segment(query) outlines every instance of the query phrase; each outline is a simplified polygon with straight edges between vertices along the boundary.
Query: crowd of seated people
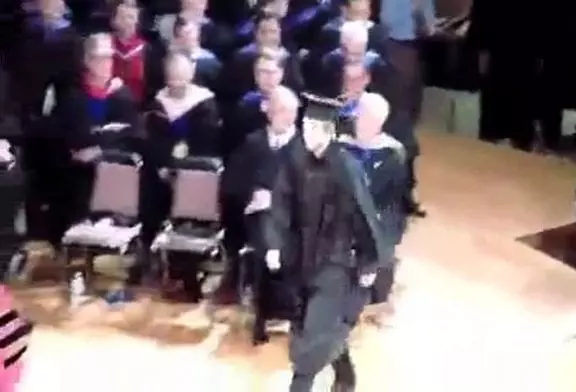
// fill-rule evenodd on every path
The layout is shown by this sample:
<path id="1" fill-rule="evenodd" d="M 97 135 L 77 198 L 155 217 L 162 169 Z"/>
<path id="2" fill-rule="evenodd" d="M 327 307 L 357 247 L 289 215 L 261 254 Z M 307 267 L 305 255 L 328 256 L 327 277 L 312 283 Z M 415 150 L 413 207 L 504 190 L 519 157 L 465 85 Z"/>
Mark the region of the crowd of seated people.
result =
<path id="1" fill-rule="evenodd" d="M 143 157 L 141 218 L 143 243 L 149 247 L 170 210 L 171 194 L 167 169 L 174 154 L 214 156 L 225 162 L 222 198 L 223 222 L 226 229 L 225 246 L 231 262 L 217 297 L 224 303 L 237 301 L 239 252 L 249 236 L 244 213 L 259 189 L 269 187 L 277 153 L 297 132 L 300 113 L 298 98 L 304 91 L 345 102 L 341 117 L 353 116 L 361 95 L 368 90 L 387 98 L 394 113 L 398 71 L 389 59 L 387 29 L 374 21 L 369 0 L 260 0 L 255 2 L 204 0 L 158 1 L 89 1 L 33 0 L 13 13 L 9 38 L 2 46 L 2 68 L 9 82 L 2 86 L 11 112 L 20 122 L 21 135 L 16 143 L 21 147 L 23 168 L 26 174 L 27 240 L 44 240 L 58 248 L 65 229 L 86 214 L 91 187 L 94 181 L 94 163 L 106 147 L 139 152 Z M 413 119 L 397 115 L 394 125 L 385 129 L 403 142 L 413 143 Z M 407 186 L 403 201 L 405 213 L 423 215 L 412 195 L 412 188 Z M 145 261 L 132 279 L 136 284 L 154 271 Z M 106 124 L 124 124 L 109 139 Z M 266 135 L 271 128 L 275 136 Z"/>

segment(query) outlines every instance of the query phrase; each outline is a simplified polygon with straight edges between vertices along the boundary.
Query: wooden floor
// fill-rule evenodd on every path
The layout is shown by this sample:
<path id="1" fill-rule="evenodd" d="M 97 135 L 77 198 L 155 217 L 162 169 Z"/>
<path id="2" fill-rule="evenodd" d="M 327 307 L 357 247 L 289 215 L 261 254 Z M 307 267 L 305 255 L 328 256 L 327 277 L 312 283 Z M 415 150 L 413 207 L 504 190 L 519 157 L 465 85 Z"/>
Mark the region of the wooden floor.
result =
<path id="1" fill-rule="evenodd" d="M 576 184 L 576 166 L 551 158 L 537 157 L 444 134 L 422 133 L 423 156 L 419 162 L 420 197 L 429 213 L 428 218 L 413 224 L 401 248 L 402 261 L 398 279 L 403 289 L 396 298 L 396 312 L 390 328 L 381 331 L 362 325 L 353 337 L 353 351 L 359 374 L 361 392 L 507 392 L 516 391 L 559 392 L 576 390 L 576 346 L 568 338 L 576 332 L 576 271 L 516 241 L 518 237 L 571 222 L 574 215 L 573 195 Z M 203 334 L 177 325 L 176 315 L 189 308 L 173 309 L 150 300 L 112 313 L 96 303 L 81 311 L 74 320 L 51 327 L 40 327 L 34 336 L 28 367 L 21 387 L 22 392 L 55 391 L 157 392 L 161 390 L 180 391 L 285 391 L 290 375 L 286 354 L 286 340 L 280 336 L 264 347 L 252 350 L 243 332 L 219 327 Z M 61 304 L 59 299 L 45 293 L 35 292 L 21 295 L 24 305 L 44 323 L 54 319 Z M 328 392 L 327 374 L 318 379 L 318 392 Z M 194 314 L 186 314 L 193 321 L 180 320 L 183 325 L 196 321 Z"/>

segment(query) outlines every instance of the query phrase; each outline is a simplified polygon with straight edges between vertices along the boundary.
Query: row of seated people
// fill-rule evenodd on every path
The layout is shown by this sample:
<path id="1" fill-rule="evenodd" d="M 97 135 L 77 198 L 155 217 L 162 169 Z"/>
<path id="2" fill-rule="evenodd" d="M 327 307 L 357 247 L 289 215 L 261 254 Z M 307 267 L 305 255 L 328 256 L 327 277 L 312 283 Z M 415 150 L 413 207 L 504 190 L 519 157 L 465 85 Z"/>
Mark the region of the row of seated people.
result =
<path id="1" fill-rule="evenodd" d="M 243 161 L 260 162 L 268 168 L 266 161 L 250 160 L 243 152 L 247 135 L 265 127 L 270 121 L 266 114 L 273 93 L 282 83 L 297 92 L 311 90 L 325 96 L 341 96 L 344 84 L 352 84 L 366 69 L 371 77 L 369 88 L 385 95 L 386 79 L 391 77 L 390 67 L 385 61 L 377 26 L 368 21 L 369 2 L 351 0 L 344 8 L 344 15 L 319 28 L 325 46 L 312 44 L 291 46 L 282 29 L 282 12 L 266 7 L 278 6 L 276 2 L 264 3 L 254 19 L 254 42 L 227 53 L 202 48 L 203 25 L 185 17 L 186 12 L 172 18 L 171 37 L 157 40 L 138 34 L 139 9 L 128 3 L 118 5 L 112 14 L 113 40 L 105 35 L 89 36 L 83 48 L 78 49 L 75 28 L 63 18 L 63 9 L 55 8 L 43 14 L 43 24 L 32 24 L 17 58 L 17 72 L 11 72 L 13 98 L 19 103 L 19 113 L 24 135 L 22 142 L 28 184 L 27 203 L 30 237 L 50 240 L 56 247 L 69 224 L 85 217 L 94 176 L 94 163 L 103 148 L 139 152 L 144 158 L 141 211 L 145 249 L 152 242 L 170 208 L 171 191 L 167 177 L 174 155 L 184 154 L 222 157 L 228 168 L 246 167 Z M 234 256 L 245 241 L 244 206 L 249 203 L 250 193 L 241 191 L 251 186 L 246 173 L 259 172 L 257 165 L 225 176 L 231 185 L 225 187 L 223 209 L 227 235 L 227 247 Z M 183 2 L 182 7 L 198 7 L 199 2 Z M 129 124 L 126 129 L 110 128 L 110 124 Z M 249 155 L 264 159 L 255 149 Z M 43 6 L 56 4 L 47 0 Z"/>

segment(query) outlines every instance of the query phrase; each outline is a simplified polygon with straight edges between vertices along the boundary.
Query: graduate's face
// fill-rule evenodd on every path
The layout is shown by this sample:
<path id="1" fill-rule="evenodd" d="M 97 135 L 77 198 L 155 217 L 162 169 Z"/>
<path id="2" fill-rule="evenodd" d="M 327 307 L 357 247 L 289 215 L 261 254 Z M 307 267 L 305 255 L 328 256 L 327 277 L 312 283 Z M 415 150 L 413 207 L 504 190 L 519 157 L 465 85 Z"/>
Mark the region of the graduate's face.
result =
<path id="1" fill-rule="evenodd" d="M 283 77 L 283 72 L 276 62 L 272 60 L 264 60 L 260 59 L 255 65 L 255 80 L 258 87 L 262 92 L 268 93 L 280 85 Z"/>
<path id="2" fill-rule="evenodd" d="M 351 21 L 360 20 L 367 20 L 370 18 L 371 10 L 370 1 L 366 0 L 356 0 L 351 2 L 349 6 L 345 8 L 345 15 L 346 19 Z"/>
<path id="3" fill-rule="evenodd" d="M 321 155 L 328 145 L 329 145 L 335 134 L 334 124 L 329 122 L 319 120 L 304 118 L 302 133 L 304 144 L 306 148 L 317 156 Z"/>
<path id="4" fill-rule="evenodd" d="M 259 45 L 263 46 L 276 47 L 280 45 L 281 39 L 281 29 L 277 19 L 266 19 L 261 21 L 258 26 L 256 32 L 256 40 Z"/>
<path id="5" fill-rule="evenodd" d="M 138 23 L 138 9 L 134 7 L 124 5 L 120 5 L 117 9 L 117 11 L 113 21 L 113 24 L 116 30 L 124 34 L 133 34 L 136 32 Z"/>
<path id="6" fill-rule="evenodd" d="M 62 17 L 65 11 L 66 6 L 65 5 L 64 0 L 40 0 L 40 3 L 39 3 L 42 14 L 45 18 L 52 19 L 56 19 Z"/>
<path id="7" fill-rule="evenodd" d="M 178 57 L 171 60 L 166 64 L 165 72 L 166 84 L 170 92 L 174 96 L 180 96 L 185 92 L 187 87 L 190 83 L 194 76 L 194 65 L 184 57 Z"/>
<path id="8" fill-rule="evenodd" d="M 178 32 L 177 36 L 175 37 L 175 41 L 176 45 L 180 47 L 185 49 L 192 48 L 199 46 L 200 38 L 200 30 L 198 26 L 192 23 L 189 23 L 181 28 Z"/>

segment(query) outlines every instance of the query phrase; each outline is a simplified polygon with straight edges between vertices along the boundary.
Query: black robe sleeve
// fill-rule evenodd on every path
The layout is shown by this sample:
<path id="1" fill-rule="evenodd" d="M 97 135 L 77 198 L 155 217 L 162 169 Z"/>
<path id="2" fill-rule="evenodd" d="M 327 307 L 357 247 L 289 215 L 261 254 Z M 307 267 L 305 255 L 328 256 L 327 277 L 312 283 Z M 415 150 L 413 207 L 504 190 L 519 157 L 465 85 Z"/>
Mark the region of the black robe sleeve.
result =
<path id="1" fill-rule="evenodd" d="M 169 133 L 168 126 L 168 119 L 155 101 L 149 107 L 144 116 L 144 126 L 146 133 L 146 137 L 143 144 L 143 151 L 144 163 L 146 167 L 156 169 L 167 167 L 171 165 L 172 157 L 173 139 Z"/>
<path id="2" fill-rule="evenodd" d="M 137 103 L 128 89 L 123 87 L 109 98 L 110 112 L 109 121 L 115 123 L 127 124 L 130 126 L 119 133 L 117 138 L 110 146 L 111 148 L 131 152 L 140 152 L 143 138 L 143 131 Z"/>
<path id="3" fill-rule="evenodd" d="M 69 150 L 74 151 L 89 147 L 98 146 L 98 139 L 92 131 L 92 125 L 86 112 L 85 100 L 82 94 L 79 90 L 73 90 L 63 99 L 58 101 L 50 119 L 53 124 L 50 128 L 54 130 L 59 129 L 63 132 L 63 136 Z"/>
<path id="4" fill-rule="evenodd" d="M 190 155 L 220 157 L 222 152 L 221 143 L 221 127 L 222 123 L 215 98 L 210 98 L 197 106 L 194 110 L 197 111 L 192 126 L 187 136 L 187 140 Z"/>
<path id="5" fill-rule="evenodd" d="M 265 239 L 266 249 L 273 250 L 278 250 L 282 252 L 285 248 L 286 239 L 293 235 L 290 230 L 294 220 L 293 218 L 297 212 L 294 207 L 295 197 L 295 187 L 294 178 L 291 172 L 291 168 L 290 163 L 286 161 L 281 163 L 272 192 L 272 205 L 266 221 Z"/>
<path id="6" fill-rule="evenodd" d="M 290 88 L 297 93 L 303 92 L 305 86 L 303 77 L 301 67 L 300 61 L 298 56 L 293 54 L 289 54 L 286 60 L 284 68 L 284 77 L 283 84 Z"/>

